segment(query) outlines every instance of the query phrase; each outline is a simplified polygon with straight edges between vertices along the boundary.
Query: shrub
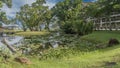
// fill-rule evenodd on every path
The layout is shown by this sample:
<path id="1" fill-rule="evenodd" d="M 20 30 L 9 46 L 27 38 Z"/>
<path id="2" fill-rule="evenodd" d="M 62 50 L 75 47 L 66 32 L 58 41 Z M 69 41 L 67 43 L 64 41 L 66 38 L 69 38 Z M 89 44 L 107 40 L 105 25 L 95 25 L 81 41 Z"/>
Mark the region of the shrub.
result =
<path id="1" fill-rule="evenodd" d="M 75 34 L 75 31 L 73 30 L 73 26 L 72 22 L 68 21 L 67 21 L 63 24 L 62 28 L 63 32 L 65 32 L 67 34 Z"/>
<path id="2" fill-rule="evenodd" d="M 67 58 L 71 56 L 71 55 L 75 55 L 76 53 L 76 51 L 72 49 L 68 48 L 61 48 L 51 49 L 53 48 L 50 49 L 45 51 L 41 54 L 39 58 L 42 60 L 42 59 L 46 60 L 47 59 L 58 59 Z"/>
<path id="3" fill-rule="evenodd" d="M 111 47 L 111 46 L 119 44 L 119 41 L 116 39 L 110 39 L 108 43 L 108 46 Z"/>
<path id="4" fill-rule="evenodd" d="M 76 20 L 72 21 L 66 21 L 62 27 L 63 27 L 63 31 L 67 34 L 74 34 L 83 35 L 91 33 L 93 30 L 93 23 L 91 22 L 86 22 L 82 20 Z"/>

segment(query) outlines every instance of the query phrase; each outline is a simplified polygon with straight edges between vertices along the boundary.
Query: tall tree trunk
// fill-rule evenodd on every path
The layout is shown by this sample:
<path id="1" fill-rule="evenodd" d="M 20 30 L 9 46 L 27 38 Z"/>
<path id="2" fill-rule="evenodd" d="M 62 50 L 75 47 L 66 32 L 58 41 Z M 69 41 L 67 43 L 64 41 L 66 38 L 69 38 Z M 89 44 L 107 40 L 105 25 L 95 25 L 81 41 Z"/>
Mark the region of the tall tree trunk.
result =
<path id="1" fill-rule="evenodd" d="M 26 32 L 28 30 L 25 28 L 22 30 Z"/>
<path id="2" fill-rule="evenodd" d="M 31 31 L 35 30 L 31 27 L 29 27 L 29 30 Z"/>
<path id="3" fill-rule="evenodd" d="M 40 26 L 39 30 L 41 31 L 42 29 Z"/>
<path id="4" fill-rule="evenodd" d="M 49 27 L 49 23 L 48 21 L 45 25 L 45 29 L 49 31 L 50 31 Z"/>
<path id="5" fill-rule="evenodd" d="M 40 23 L 38 23 L 37 27 L 38 31 L 41 31 Z"/>
<path id="6" fill-rule="evenodd" d="M 38 26 L 36 26 L 35 29 L 36 31 L 40 31 L 40 27 Z"/>

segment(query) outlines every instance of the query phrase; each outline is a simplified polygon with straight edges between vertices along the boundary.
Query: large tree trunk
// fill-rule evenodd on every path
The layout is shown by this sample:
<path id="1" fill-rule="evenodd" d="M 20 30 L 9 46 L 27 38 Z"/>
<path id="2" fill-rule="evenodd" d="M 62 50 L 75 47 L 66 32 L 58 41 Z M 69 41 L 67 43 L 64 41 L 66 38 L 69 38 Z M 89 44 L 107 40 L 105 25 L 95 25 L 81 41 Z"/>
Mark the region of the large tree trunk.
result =
<path id="1" fill-rule="evenodd" d="M 34 30 L 31 26 L 30 29 L 29 27 L 30 31 L 34 31 Z"/>
<path id="2" fill-rule="evenodd" d="M 2 42 L 7 46 L 12 53 L 16 53 L 17 52 L 16 49 L 7 43 L 5 37 Z"/>
<path id="3" fill-rule="evenodd" d="M 24 27 L 22 28 L 24 32 L 28 31 L 26 30 L 28 29 Z"/>
<path id="4" fill-rule="evenodd" d="M 46 23 L 45 25 L 45 29 L 49 31 L 50 31 L 49 27 L 49 23 Z"/>
<path id="5" fill-rule="evenodd" d="M 40 31 L 40 28 L 37 26 L 35 26 L 35 31 Z"/>
<path id="6" fill-rule="evenodd" d="M 28 30 L 26 28 L 22 30 L 25 32 Z"/>
<path id="7" fill-rule="evenodd" d="M 39 24 L 35 27 L 39 30 L 37 31 L 41 31 L 41 27 L 40 24 L 42 23 L 37 23 Z"/>
<path id="8" fill-rule="evenodd" d="M 36 27 L 39 32 L 40 30 L 40 25 L 39 25 Z"/>

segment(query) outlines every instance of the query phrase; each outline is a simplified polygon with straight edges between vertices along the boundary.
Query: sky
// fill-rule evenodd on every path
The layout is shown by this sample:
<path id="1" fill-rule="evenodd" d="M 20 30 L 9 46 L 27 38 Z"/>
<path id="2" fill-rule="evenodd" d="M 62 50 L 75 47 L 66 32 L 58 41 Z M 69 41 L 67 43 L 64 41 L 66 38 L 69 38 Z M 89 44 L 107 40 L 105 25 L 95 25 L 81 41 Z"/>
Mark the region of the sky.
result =
<path id="1" fill-rule="evenodd" d="M 16 12 L 19 12 L 21 6 L 22 6 L 26 4 L 30 4 L 29 5 L 36 1 L 37 0 L 12 0 L 12 8 L 8 8 L 5 4 L 2 9 L 2 10 L 6 12 L 6 15 L 10 18 L 16 17 L 15 16 Z M 62 0 L 47 0 L 47 3 L 45 5 L 49 6 L 49 8 L 51 8 L 58 2 Z M 84 0 L 84 2 L 90 2 L 94 0 L 92 0 Z"/>

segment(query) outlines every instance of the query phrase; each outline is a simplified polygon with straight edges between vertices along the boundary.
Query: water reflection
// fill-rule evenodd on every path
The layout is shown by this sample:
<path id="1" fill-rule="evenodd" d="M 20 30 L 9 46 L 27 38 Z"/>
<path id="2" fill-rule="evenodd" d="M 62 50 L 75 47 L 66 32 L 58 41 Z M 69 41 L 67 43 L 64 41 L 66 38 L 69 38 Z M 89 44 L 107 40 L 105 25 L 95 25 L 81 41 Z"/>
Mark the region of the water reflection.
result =
<path id="1" fill-rule="evenodd" d="M 58 39 L 56 38 L 60 36 L 60 33 L 58 31 L 57 33 L 53 33 L 47 36 L 35 36 L 25 37 L 25 42 L 26 40 L 25 44 L 27 45 L 32 44 L 37 45 L 41 45 L 43 49 L 46 47 L 50 47 L 55 48 L 59 47 L 59 43 L 61 43 L 60 39 Z M 26 42 L 27 42 L 27 43 L 26 44 Z"/>
<path id="2" fill-rule="evenodd" d="M 2 36 L 4 37 L 0 37 L 0 47 L 4 47 L 6 45 L 2 43 L 3 38 L 5 38 L 7 43 L 8 44 L 13 46 L 14 45 L 17 47 L 21 45 L 22 45 L 24 38 L 25 37 L 19 36 Z"/>
<path id="3" fill-rule="evenodd" d="M 51 46 L 51 47 L 55 48 L 59 47 L 60 40 L 56 39 L 56 37 L 60 36 L 60 33 L 58 32 L 56 33 L 55 33 L 47 37 L 35 36 L 26 37 L 20 36 L 7 36 L 5 33 L 2 38 L 1 36 L 0 39 L 0 47 L 6 48 L 6 45 L 3 43 L 2 42 L 3 38 L 5 38 L 7 43 L 8 44 L 12 46 L 18 47 L 22 45 L 24 46 L 25 45 L 26 46 L 31 44 L 35 44 L 36 46 L 36 43 L 41 44 L 42 44 L 43 48 L 47 46 Z M 47 44 L 48 43 L 50 44 Z M 28 46 L 28 48 L 29 48 L 29 47 Z"/>

